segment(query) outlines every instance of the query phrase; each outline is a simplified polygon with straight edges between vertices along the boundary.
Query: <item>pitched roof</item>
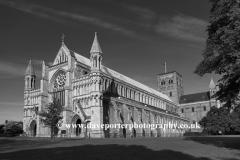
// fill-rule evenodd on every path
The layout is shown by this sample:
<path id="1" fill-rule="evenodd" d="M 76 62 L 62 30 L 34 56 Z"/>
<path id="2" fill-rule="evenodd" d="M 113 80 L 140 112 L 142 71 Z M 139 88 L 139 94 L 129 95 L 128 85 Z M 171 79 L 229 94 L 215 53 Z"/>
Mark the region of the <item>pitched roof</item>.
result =
<path id="1" fill-rule="evenodd" d="M 144 90 L 157 96 L 165 99 L 171 102 L 173 101 L 166 95 L 160 92 L 145 85 L 137 81 L 132 79 L 117 72 L 113 70 L 108 68 L 109 67 L 102 66 L 101 70 L 104 74 L 105 73 L 110 76 L 123 81 L 129 84 L 137 87 Z M 90 60 L 87 58 L 72 51 L 69 51 L 74 53 L 74 55 L 78 62 L 80 62 L 88 66 L 90 66 Z"/>
<path id="2" fill-rule="evenodd" d="M 91 48 L 90 53 L 102 53 L 102 51 L 99 43 L 97 38 L 97 34 L 95 31 L 95 37 Z"/>
<path id="3" fill-rule="evenodd" d="M 203 93 L 198 93 L 186 95 L 181 96 L 180 99 L 180 104 L 194 103 L 194 102 L 209 101 L 210 99 L 210 92 L 201 92 Z"/>
<path id="4" fill-rule="evenodd" d="M 31 59 L 30 60 L 28 66 L 26 70 L 25 75 L 28 75 L 35 76 L 35 74 L 34 70 L 32 66 Z"/>

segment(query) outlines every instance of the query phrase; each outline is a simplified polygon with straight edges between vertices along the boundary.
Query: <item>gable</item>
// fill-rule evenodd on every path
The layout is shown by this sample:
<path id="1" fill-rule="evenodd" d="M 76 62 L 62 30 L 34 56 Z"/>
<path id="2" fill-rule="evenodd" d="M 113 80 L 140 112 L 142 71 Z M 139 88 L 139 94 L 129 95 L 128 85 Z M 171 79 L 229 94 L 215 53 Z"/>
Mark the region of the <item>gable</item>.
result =
<path id="1" fill-rule="evenodd" d="M 68 60 L 69 51 L 65 45 L 64 43 L 59 50 L 57 55 L 56 56 L 54 60 L 53 65 L 55 65 L 67 62 Z"/>

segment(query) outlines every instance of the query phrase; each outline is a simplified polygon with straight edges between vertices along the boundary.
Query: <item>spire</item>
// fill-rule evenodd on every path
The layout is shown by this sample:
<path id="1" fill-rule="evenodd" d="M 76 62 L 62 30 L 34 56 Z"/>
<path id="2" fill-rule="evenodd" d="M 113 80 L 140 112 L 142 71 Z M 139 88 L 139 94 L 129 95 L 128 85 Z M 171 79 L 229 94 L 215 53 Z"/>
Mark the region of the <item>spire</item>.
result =
<path id="1" fill-rule="evenodd" d="M 211 89 L 214 89 L 215 87 L 215 85 L 213 80 L 212 77 L 209 85 L 210 90 Z"/>
<path id="2" fill-rule="evenodd" d="M 62 38 L 62 44 L 64 44 L 65 35 L 63 33 Z"/>
<path id="3" fill-rule="evenodd" d="M 30 59 L 27 69 L 25 73 L 25 75 L 28 75 L 35 76 L 35 74 L 34 70 L 32 66 L 31 59 Z"/>
<path id="4" fill-rule="evenodd" d="M 97 32 L 95 32 L 95 36 L 92 46 L 90 53 L 102 53 L 102 51 L 99 43 L 97 37 Z"/>

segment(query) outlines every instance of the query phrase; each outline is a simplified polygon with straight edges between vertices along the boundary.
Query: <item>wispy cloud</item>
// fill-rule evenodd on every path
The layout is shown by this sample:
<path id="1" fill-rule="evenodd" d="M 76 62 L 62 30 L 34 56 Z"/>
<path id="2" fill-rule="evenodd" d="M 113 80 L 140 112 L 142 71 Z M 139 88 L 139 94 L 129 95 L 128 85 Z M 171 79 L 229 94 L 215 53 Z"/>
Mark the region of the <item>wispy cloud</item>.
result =
<path id="1" fill-rule="evenodd" d="M 41 17 L 48 18 L 67 24 L 66 22 L 71 22 L 68 20 L 73 20 L 77 22 L 81 22 L 90 24 L 98 26 L 103 28 L 112 30 L 113 31 L 119 32 L 128 36 L 136 38 L 145 39 L 137 34 L 133 31 L 125 28 L 121 26 L 104 21 L 98 18 L 84 15 L 76 14 L 68 12 L 56 10 L 54 9 L 41 6 L 33 4 L 25 3 L 21 1 L 16 1 L 14 0 L 10 1 L 4 0 L 0 0 L 0 4 L 3 4 L 10 7 L 26 12 L 33 14 L 34 14 Z"/>
<path id="2" fill-rule="evenodd" d="M 24 105 L 23 102 L 0 102 L 0 105 L 3 106 L 23 106 Z"/>
<path id="3" fill-rule="evenodd" d="M 207 22 L 198 18 L 193 17 L 184 15 L 183 14 L 179 14 L 172 17 L 172 18 L 164 16 L 160 18 L 160 22 L 155 27 L 155 31 L 160 34 L 166 34 L 164 35 L 170 36 L 174 38 L 190 41 L 195 41 L 202 42 L 206 40 L 206 36 L 207 36 L 205 31 L 208 24 Z"/>
<path id="4" fill-rule="evenodd" d="M 151 20 L 156 18 L 156 13 L 153 11 L 147 8 L 141 7 L 134 5 L 130 5 L 129 7 L 129 4 L 126 8 L 133 12 L 142 18 L 147 20 Z"/>
<path id="5" fill-rule="evenodd" d="M 29 64 L 24 65 L 10 62 L 0 60 L 0 73 L 1 75 L 0 79 L 3 79 L 17 77 L 23 77 L 27 68 L 27 65 Z M 35 68 L 34 67 L 36 75 L 41 75 L 41 71 Z M 33 63 L 35 64 L 39 64 L 34 62 L 38 61 L 39 60 L 34 60 Z"/>

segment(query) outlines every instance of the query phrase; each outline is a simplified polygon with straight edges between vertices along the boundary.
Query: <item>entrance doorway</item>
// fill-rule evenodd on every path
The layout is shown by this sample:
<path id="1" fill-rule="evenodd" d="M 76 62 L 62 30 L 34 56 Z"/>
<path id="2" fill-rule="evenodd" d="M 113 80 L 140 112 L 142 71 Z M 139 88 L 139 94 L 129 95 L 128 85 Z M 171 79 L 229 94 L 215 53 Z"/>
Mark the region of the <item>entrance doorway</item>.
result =
<path id="1" fill-rule="evenodd" d="M 79 119 L 77 119 L 76 124 L 77 128 L 76 126 L 76 136 L 79 136 L 81 133 L 81 125 L 80 127 L 81 123 L 81 120 Z"/>
<path id="2" fill-rule="evenodd" d="M 35 137 L 37 133 L 37 125 L 35 120 L 33 120 L 30 124 L 30 136 Z"/>
<path id="3" fill-rule="evenodd" d="M 37 129 L 36 125 L 37 127 L 36 123 L 34 126 L 33 133 L 34 138 L 36 135 Z"/>

